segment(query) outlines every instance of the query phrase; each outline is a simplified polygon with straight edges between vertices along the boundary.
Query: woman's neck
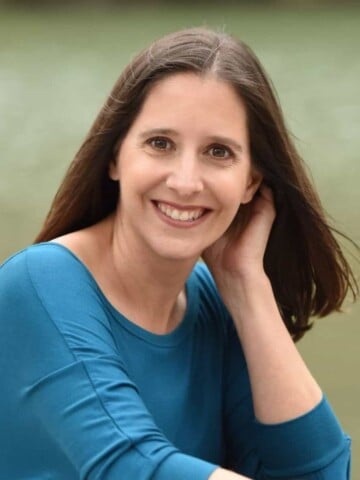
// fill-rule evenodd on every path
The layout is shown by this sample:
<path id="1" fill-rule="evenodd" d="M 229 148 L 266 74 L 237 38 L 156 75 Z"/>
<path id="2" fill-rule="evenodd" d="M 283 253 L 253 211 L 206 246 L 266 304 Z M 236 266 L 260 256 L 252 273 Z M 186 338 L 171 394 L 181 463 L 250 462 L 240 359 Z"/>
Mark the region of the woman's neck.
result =
<path id="1" fill-rule="evenodd" d="M 157 334 L 165 334 L 174 330 L 183 318 L 186 308 L 185 282 L 197 259 L 189 260 L 172 260 L 161 258 L 145 249 L 135 241 L 126 237 L 120 228 L 115 228 L 114 217 L 109 217 L 101 222 L 84 230 L 67 235 L 56 240 L 68 247 L 84 262 L 91 272 L 105 295 L 113 306 L 132 322 L 147 330 Z"/>

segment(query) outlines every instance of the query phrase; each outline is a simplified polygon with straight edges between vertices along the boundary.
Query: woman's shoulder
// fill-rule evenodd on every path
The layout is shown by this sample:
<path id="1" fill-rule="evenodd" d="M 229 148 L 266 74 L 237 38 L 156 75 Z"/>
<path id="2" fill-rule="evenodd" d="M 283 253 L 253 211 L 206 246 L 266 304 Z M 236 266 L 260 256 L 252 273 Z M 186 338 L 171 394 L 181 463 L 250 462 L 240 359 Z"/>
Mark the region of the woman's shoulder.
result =
<path id="1" fill-rule="evenodd" d="M 92 283 L 92 278 L 90 273 L 82 262 L 76 257 L 74 253 L 62 245 L 52 242 L 45 242 L 38 244 L 32 245 L 14 254 L 5 261 L 0 267 L 0 285 L 3 291 L 15 289 L 18 293 L 22 290 L 27 291 L 34 289 L 39 292 L 43 292 L 49 295 L 60 296 L 62 291 L 76 291 L 83 280 L 88 280 L 84 283 Z"/>
<path id="2" fill-rule="evenodd" d="M 199 260 L 195 265 L 191 275 L 199 285 L 212 289 L 216 288 L 214 280 L 206 264 L 201 260 Z"/>
<path id="3" fill-rule="evenodd" d="M 59 267 L 62 270 L 69 269 L 80 270 L 85 268 L 81 261 L 76 256 L 74 253 L 63 245 L 53 242 L 45 242 L 42 243 L 31 245 L 15 253 L 5 260 L 0 267 L 0 271 L 4 274 L 10 272 L 10 271 L 26 269 L 32 273 L 41 272 L 55 272 L 59 273 Z"/>
<path id="4" fill-rule="evenodd" d="M 207 266 L 204 262 L 200 260 L 196 264 L 190 276 L 190 280 L 196 284 L 199 291 L 200 295 L 209 299 L 212 299 L 213 301 L 222 303 L 222 301 L 219 293 L 214 279 L 210 271 Z"/>
<path id="5" fill-rule="evenodd" d="M 196 288 L 198 300 L 202 311 L 206 314 L 216 319 L 217 323 L 221 318 L 223 321 L 223 325 L 228 325 L 230 318 L 230 316 L 224 304 L 212 275 L 205 263 L 199 260 L 195 266 L 191 274 L 188 284 L 188 286 Z"/>
<path id="6" fill-rule="evenodd" d="M 200 323 L 205 324 L 207 328 L 216 333 L 218 341 L 223 338 L 229 350 L 233 349 L 234 352 L 238 352 L 240 364 L 243 364 L 244 358 L 237 333 L 232 318 L 223 301 L 218 290 L 214 279 L 210 271 L 204 262 L 200 261 L 195 265 L 190 278 L 195 284 L 197 289 L 197 300 L 199 304 L 199 319 Z"/>
<path id="7" fill-rule="evenodd" d="M 0 268 L 0 311 L 12 318 L 24 319 L 31 318 L 41 323 L 43 316 L 52 318 L 58 329 L 62 331 L 70 325 L 80 325 L 86 321 L 89 330 L 101 331 L 103 336 L 103 326 L 108 327 L 108 309 L 103 296 L 95 280 L 85 266 L 75 254 L 62 245 L 52 242 L 46 242 L 28 247 L 9 258 Z"/>

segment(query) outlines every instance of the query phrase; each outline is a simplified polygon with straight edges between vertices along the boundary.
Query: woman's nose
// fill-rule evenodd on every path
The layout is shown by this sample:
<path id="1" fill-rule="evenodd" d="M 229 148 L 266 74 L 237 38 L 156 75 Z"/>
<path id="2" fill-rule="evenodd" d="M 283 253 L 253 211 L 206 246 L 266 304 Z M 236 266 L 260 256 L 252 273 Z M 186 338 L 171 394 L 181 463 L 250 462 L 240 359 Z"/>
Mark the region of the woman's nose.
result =
<path id="1" fill-rule="evenodd" d="M 199 193 L 203 190 L 203 181 L 201 175 L 200 169 L 198 164 L 198 160 L 191 158 L 185 158 L 175 162 L 173 170 L 169 174 L 166 181 L 166 184 L 168 188 L 177 192 L 181 196 L 190 196 L 194 194 Z"/>

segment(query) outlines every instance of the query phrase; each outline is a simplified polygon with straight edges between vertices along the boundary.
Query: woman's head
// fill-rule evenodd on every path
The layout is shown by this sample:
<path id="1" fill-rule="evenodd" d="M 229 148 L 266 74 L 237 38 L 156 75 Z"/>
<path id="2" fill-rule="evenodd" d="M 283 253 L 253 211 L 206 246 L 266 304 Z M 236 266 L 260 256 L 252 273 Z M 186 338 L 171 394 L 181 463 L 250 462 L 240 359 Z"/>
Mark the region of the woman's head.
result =
<path id="1" fill-rule="evenodd" d="M 109 178 L 109 169 L 125 137 L 153 86 L 165 78 L 181 72 L 191 72 L 201 76 L 211 76 L 232 86 L 245 106 L 252 164 L 274 191 L 277 207 L 277 217 L 265 256 L 265 267 L 272 281 L 277 299 L 288 327 L 296 337 L 300 337 L 306 327 L 310 314 L 325 314 L 339 307 L 350 283 L 350 270 L 326 222 L 317 196 L 308 179 L 301 160 L 286 129 L 280 108 L 265 73 L 253 52 L 243 43 L 226 34 L 200 28 L 176 32 L 160 39 L 138 55 L 123 71 L 70 167 L 54 201 L 44 226 L 36 241 L 43 241 L 96 223 L 115 210 L 119 197 L 118 183 Z M 241 207 L 234 221 L 234 227 L 246 214 L 246 208 Z M 327 274 L 328 270 L 336 271 L 330 280 Z"/>
<path id="2" fill-rule="evenodd" d="M 132 233 L 146 248 L 162 258 L 182 260 L 199 258 L 203 251 L 223 235 L 232 223 L 240 206 L 250 203 L 263 178 L 251 165 L 245 108 L 232 86 L 209 75 L 201 76 L 192 72 L 182 72 L 167 76 L 153 85 L 140 110 L 122 142 L 115 161 L 110 164 L 110 177 L 120 182 L 121 188 L 115 223 L 127 226 L 126 231 Z"/>
<path id="3" fill-rule="evenodd" d="M 108 174 L 109 165 L 114 159 L 123 139 L 139 112 L 144 101 L 154 84 L 166 77 L 181 72 L 193 72 L 202 76 L 210 75 L 230 83 L 242 99 L 248 114 L 248 124 L 251 144 L 252 162 L 262 170 L 262 160 L 265 159 L 264 166 L 269 183 L 273 184 L 278 175 L 273 173 L 270 167 L 269 149 L 276 150 L 281 139 L 281 135 L 286 134 L 280 111 L 264 72 L 252 51 L 243 43 L 226 34 L 200 28 L 176 32 L 158 40 L 136 57 L 123 71 L 110 94 L 68 171 L 67 184 L 72 191 L 71 195 L 72 201 L 61 206 L 61 214 L 63 218 L 74 218 L 74 223 L 66 221 L 69 231 L 93 224 L 115 209 L 118 199 L 118 185 L 110 180 Z M 75 219 L 74 207 L 82 194 L 88 200 L 81 205 L 80 218 Z M 82 178 L 82 186 L 75 189 L 70 185 L 72 176 L 75 182 Z M 62 189 L 60 189 L 57 199 L 59 205 Z M 54 228 L 59 229 L 59 222 L 55 221 Z"/>

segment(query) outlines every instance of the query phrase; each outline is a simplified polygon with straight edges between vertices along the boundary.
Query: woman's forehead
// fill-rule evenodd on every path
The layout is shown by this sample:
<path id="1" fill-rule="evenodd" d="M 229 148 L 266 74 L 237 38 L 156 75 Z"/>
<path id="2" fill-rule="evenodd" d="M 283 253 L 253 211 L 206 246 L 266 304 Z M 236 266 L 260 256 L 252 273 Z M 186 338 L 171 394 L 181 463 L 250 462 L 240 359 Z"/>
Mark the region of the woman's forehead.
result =
<path id="1" fill-rule="evenodd" d="M 173 129 L 185 122 L 189 127 L 194 129 L 199 127 L 199 123 L 204 126 L 211 126 L 220 130 L 219 135 L 221 134 L 221 130 L 237 132 L 246 127 L 246 110 L 243 102 L 234 88 L 230 84 L 211 75 L 203 76 L 190 72 L 169 75 L 155 83 L 150 90 L 137 117 L 134 122 L 134 127 L 141 125 L 142 128 L 151 129 L 156 128 Z"/>

